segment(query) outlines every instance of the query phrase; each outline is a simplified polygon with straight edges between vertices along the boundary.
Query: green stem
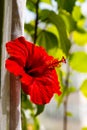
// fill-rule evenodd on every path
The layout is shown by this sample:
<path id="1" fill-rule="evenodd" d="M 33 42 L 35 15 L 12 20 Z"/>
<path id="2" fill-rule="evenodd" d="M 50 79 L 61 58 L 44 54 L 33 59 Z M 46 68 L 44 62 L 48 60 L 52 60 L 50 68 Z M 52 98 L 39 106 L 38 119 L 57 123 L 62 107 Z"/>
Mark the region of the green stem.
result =
<path id="1" fill-rule="evenodd" d="M 64 112 L 63 125 L 63 130 L 67 130 L 67 124 L 68 122 L 66 112 L 67 114 L 67 110 L 68 100 L 68 95 L 66 95 L 64 102 Z M 69 83 L 69 78 L 70 74 L 69 65 L 67 65 L 67 73 L 65 82 L 65 86 L 68 91 Z"/>
<path id="2" fill-rule="evenodd" d="M 37 0 L 36 5 L 36 14 L 35 27 L 34 39 L 34 43 L 36 43 L 37 38 L 37 34 L 38 22 L 39 10 L 39 1 L 41 0 Z"/>

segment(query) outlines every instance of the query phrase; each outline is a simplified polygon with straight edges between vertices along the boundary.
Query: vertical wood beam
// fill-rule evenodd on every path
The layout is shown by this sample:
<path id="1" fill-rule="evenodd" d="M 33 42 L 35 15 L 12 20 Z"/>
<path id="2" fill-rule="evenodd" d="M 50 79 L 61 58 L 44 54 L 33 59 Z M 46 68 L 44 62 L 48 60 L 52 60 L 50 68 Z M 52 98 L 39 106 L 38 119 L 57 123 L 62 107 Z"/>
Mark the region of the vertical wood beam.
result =
<path id="1" fill-rule="evenodd" d="M 10 74 L 10 130 L 21 130 L 21 107 L 20 109 L 21 103 L 21 85 L 19 81 L 19 77 L 16 77 L 12 74 Z M 25 0 L 12 0 L 12 19 L 11 34 L 11 40 L 12 40 L 22 35 L 23 35 L 24 29 L 24 23 L 23 18 L 24 20 L 23 16 L 24 14 Z"/>

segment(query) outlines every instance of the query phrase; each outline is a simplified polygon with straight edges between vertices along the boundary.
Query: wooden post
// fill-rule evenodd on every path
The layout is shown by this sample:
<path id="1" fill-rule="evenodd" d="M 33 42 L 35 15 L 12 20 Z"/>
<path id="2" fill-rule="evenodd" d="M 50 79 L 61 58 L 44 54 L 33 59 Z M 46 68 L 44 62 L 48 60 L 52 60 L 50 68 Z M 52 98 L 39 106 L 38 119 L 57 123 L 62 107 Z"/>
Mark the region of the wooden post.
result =
<path id="1" fill-rule="evenodd" d="M 16 77 L 12 74 L 10 74 L 10 130 L 21 130 L 21 108 L 20 110 L 21 102 L 21 85 L 19 81 L 18 77 Z M 24 26 L 23 23 L 24 25 L 23 18 L 24 20 L 23 16 L 24 12 L 23 11 L 25 10 L 23 10 L 25 6 L 25 0 L 12 0 L 12 19 L 11 34 L 11 40 L 12 40 L 22 35 L 23 35 L 24 27 Z"/>
<path id="2" fill-rule="evenodd" d="M 0 130 L 9 130 L 9 110 L 10 106 L 9 102 L 10 104 L 9 99 L 10 98 L 9 94 L 10 96 L 9 91 L 9 73 L 7 73 L 7 70 L 5 68 L 5 61 L 7 57 L 7 51 L 6 53 L 5 43 L 10 40 L 11 36 L 11 16 L 12 2 L 11 4 L 12 0 L 4 0 L 4 9 L 3 24 L 2 39 L 2 47 L 1 45 L 2 50 L 2 54 L 0 55 L 1 59 L 1 82 L 0 86 L 1 86 L 0 103 Z"/>
<path id="3" fill-rule="evenodd" d="M 23 35 L 24 29 L 24 21 L 23 14 L 24 16 L 24 11 L 26 0 L 3 0 L 5 1 L 4 6 L 4 12 L 3 29 L 2 46 L 2 57 L 0 54 L 1 58 L 1 82 L 0 87 L 1 85 L 0 102 L 0 130 L 21 130 L 21 109 L 20 111 L 21 99 L 20 83 L 17 76 L 17 78 L 15 78 L 12 74 L 10 75 L 5 68 L 5 61 L 7 58 L 7 54 L 5 46 L 5 43 L 18 37 L 22 35 Z"/>

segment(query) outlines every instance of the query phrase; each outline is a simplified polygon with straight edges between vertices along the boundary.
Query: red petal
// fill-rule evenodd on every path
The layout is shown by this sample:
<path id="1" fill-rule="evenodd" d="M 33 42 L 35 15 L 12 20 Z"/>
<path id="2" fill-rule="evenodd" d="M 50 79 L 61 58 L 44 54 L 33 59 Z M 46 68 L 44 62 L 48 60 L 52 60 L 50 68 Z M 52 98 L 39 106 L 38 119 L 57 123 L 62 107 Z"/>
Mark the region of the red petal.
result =
<path id="1" fill-rule="evenodd" d="M 22 84 L 22 88 L 25 93 L 29 95 L 31 91 L 31 85 L 33 84 L 34 80 L 32 77 L 25 73 L 21 78 L 20 81 L 21 79 Z"/>
<path id="2" fill-rule="evenodd" d="M 25 66 L 26 60 L 28 56 L 28 51 L 26 46 L 26 42 L 23 37 L 19 37 L 21 38 L 18 38 L 14 40 L 7 43 L 6 46 L 7 51 L 10 55 L 11 57 L 15 57 L 14 58 L 19 60 L 21 65 L 21 66 Z"/>
<path id="3" fill-rule="evenodd" d="M 48 56 L 47 52 L 45 51 L 46 50 L 41 47 L 35 46 L 33 43 L 32 46 L 32 50 L 29 54 L 29 58 L 27 58 L 31 60 L 28 60 L 28 62 L 27 66 L 30 66 L 31 64 L 32 68 L 37 68 L 42 67 L 45 63 L 46 65 L 46 62 L 53 58 L 52 56 Z M 29 46 L 29 42 L 27 44 L 29 49 L 30 44 Z M 29 50 L 30 52 L 30 49 Z"/>
<path id="4" fill-rule="evenodd" d="M 16 61 L 12 60 L 10 58 L 6 60 L 6 62 L 5 66 L 9 72 L 14 74 L 16 76 L 22 76 L 24 72 L 23 68 L 19 65 Z"/>
<path id="5" fill-rule="evenodd" d="M 40 105 L 48 103 L 51 99 L 54 93 L 57 93 L 59 96 L 61 93 L 59 84 L 55 70 L 51 71 L 42 76 L 38 78 L 34 78 L 34 82 L 31 83 L 29 87 L 30 87 L 30 92 L 26 94 L 29 94 L 31 98 L 31 101 L 35 103 L 35 104 L 39 104 Z"/>

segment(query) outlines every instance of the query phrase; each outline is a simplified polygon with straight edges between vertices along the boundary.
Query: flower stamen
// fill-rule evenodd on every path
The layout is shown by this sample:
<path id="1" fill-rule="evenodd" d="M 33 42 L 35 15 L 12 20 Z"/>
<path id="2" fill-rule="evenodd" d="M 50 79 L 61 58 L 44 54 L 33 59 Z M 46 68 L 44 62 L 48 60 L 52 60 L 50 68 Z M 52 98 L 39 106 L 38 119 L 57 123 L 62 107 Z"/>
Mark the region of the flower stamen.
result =
<path id="1" fill-rule="evenodd" d="M 54 59 L 47 63 L 49 69 L 54 69 L 56 67 L 60 67 L 61 65 L 61 63 L 66 63 L 66 60 L 63 56 L 61 60 L 55 59 Z"/>

